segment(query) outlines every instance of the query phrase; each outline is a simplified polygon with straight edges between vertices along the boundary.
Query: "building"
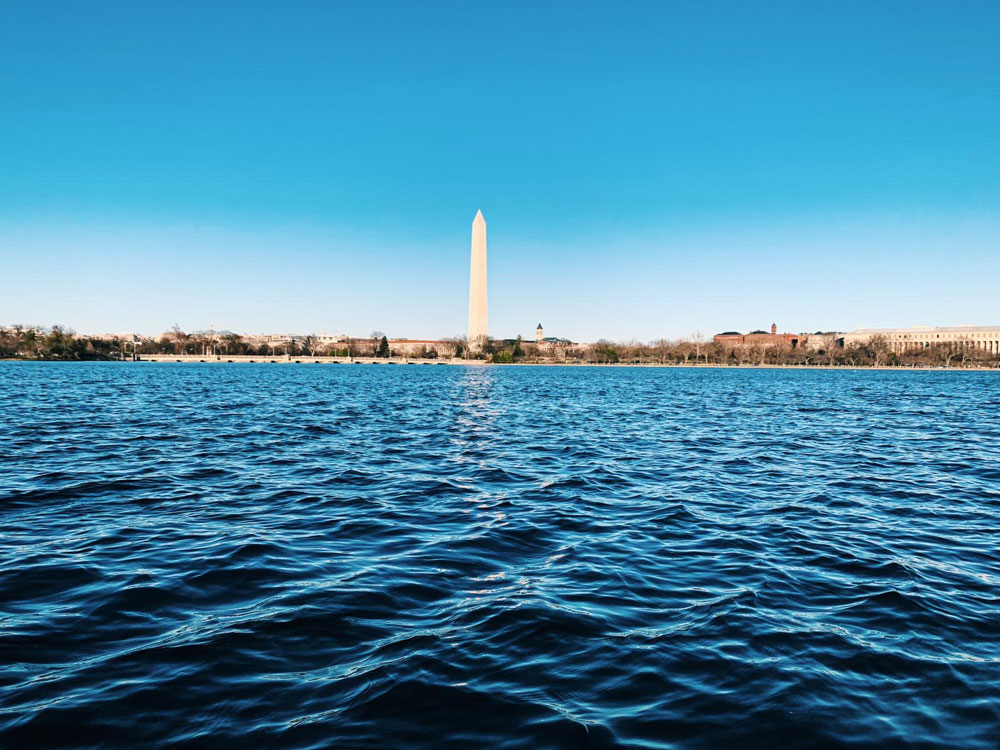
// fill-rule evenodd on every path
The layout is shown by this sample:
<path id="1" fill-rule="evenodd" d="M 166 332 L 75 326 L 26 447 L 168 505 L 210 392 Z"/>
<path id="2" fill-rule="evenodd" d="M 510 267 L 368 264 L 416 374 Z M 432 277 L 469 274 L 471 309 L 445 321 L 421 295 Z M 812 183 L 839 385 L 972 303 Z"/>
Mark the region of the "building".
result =
<path id="1" fill-rule="evenodd" d="M 258 345 L 265 344 L 271 347 L 277 347 L 291 345 L 299 345 L 306 337 L 303 335 L 287 333 L 285 334 L 261 334 L 256 336 L 248 337 L 250 341 Z"/>
<path id="2" fill-rule="evenodd" d="M 801 345 L 811 351 L 818 352 L 830 351 L 839 348 L 843 348 L 843 333 L 835 331 L 816 331 L 815 333 L 806 335 Z"/>
<path id="3" fill-rule="evenodd" d="M 451 358 L 456 355 L 457 342 L 449 340 L 423 340 L 401 339 L 390 339 L 388 342 L 392 356 L 411 357 Z"/>
<path id="4" fill-rule="evenodd" d="M 329 346 L 342 344 L 348 342 L 349 338 L 347 335 L 338 333 L 331 333 L 324 331 L 320 331 L 313 336 L 321 346 Z"/>
<path id="5" fill-rule="evenodd" d="M 777 325 L 773 323 L 769 332 L 762 330 L 756 330 L 746 334 L 735 331 L 727 331 L 713 336 L 713 341 L 718 344 L 735 348 L 756 345 L 773 346 L 792 349 L 807 345 L 808 334 L 777 333 Z"/>
<path id="6" fill-rule="evenodd" d="M 545 344 L 565 346 L 574 344 L 570 340 L 552 336 L 545 336 L 544 330 L 543 326 L 539 323 L 535 331 L 535 345 L 541 345 Z"/>
<path id="7" fill-rule="evenodd" d="M 120 341 L 127 342 L 138 342 L 147 338 L 133 332 L 112 333 L 107 332 L 95 335 L 79 334 L 74 334 L 75 338 L 93 339 L 108 342 Z"/>
<path id="8" fill-rule="evenodd" d="M 468 342 L 470 350 L 480 350 L 486 342 L 488 334 L 487 293 L 487 254 L 486 223 L 481 211 L 477 211 L 472 226 L 468 328 Z"/>
<path id="9" fill-rule="evenodd" d="M 994 355 L 1000 355 L 1000 326 L 984 326 L 962 325 L 961 326 L 945 327 L 916 326 L 908 328 L 860 328 L 851 332 L 840 334 L 844 346 L 867 344 L 877 337 L 884 341 L 893 353 L 901 354 L 914 349 L 928 348 L 939 345 L 959 346 L 980 349 Z"/>
<path id="10" fill-rule="evenodd" d="M 187 334 L 182 331 L 176 330 L 162 332 L 156 339 L 160 341 L 166 340 L 171 343 L 175 343 L 184 339 L 187 338 Z"/>
<path id="11" fill-rule="evenodd" d="M 37 335 L 46 335 L 50 330 L 34 325 L 7 325 L 2 328 L 3 333 L 11 334 L 34 333 Z"/>

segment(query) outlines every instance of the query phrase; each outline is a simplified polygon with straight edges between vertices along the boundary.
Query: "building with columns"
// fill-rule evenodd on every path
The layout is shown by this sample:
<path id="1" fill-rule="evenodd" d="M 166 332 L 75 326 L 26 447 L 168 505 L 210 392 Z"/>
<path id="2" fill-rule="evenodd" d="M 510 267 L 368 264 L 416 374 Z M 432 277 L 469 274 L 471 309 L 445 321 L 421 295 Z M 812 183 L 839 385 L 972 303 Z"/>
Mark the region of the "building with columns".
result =
<path id="1" fill-rule="evenodd" d="M 1000 355 L 1000 326 L 985 326 L 963 325 L 962 326 L 942 327 L 916 326 L 908 328 L 860 328 L 851 332 L 840 334 L 844 346 L 867 343 L 875 337 L 882 337 L 894 353 L 901 354 L 914 349 L 925 348 L 943 344 L 956 345 L 983 350 L 994 355 Z"/>

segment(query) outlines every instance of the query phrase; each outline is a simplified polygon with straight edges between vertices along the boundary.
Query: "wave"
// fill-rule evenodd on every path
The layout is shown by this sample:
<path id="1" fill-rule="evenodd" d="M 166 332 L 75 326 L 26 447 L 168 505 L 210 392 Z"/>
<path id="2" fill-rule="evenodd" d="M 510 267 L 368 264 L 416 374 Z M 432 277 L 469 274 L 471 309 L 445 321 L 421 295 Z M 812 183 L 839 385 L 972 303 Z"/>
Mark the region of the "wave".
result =
<path id="1" fill-rule="evenodd" d="M 96 748 L 242 746 L 293 748 L 765 748 L 890 747 L 995 749 L 1000 712 L 995 699 L 1000 650 L 1000 528 L 997 524 L 1000 437 L 990 404 L 1000 403 L 1000 380 L 951 374 L 592 369 L 466 368 L 133 368 L 84 363 L 26 368 L 0 365 L 0 592 L 0 746 Z"/>

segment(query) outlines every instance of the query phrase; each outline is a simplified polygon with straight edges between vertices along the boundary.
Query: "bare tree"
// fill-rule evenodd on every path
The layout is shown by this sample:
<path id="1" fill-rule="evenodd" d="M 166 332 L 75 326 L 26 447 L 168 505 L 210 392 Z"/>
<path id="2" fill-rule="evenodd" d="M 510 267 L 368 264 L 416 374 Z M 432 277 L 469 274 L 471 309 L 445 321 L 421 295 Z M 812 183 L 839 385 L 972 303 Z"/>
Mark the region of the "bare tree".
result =
<path id="1" fill-rule="evenodd" d="M 319 348 L 319 343 L 316 337 L 312 335 L 305 335 L 301 341 L 302 347 L 308 352 L 310 356 L 315 356 Z"/>

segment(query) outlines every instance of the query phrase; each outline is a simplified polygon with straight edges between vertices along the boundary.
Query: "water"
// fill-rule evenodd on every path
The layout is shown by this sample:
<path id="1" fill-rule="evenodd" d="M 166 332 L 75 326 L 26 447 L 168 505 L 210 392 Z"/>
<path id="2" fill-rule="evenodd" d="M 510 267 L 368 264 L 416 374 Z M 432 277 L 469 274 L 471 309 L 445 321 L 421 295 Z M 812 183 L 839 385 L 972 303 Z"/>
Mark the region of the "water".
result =
<path id="1" fill-rule="evenodd" d="M 512 368 L 420 366 L 0 363 L 0 747 L 553 748 L 886 747 L 995 748 L 1000 740 L 1000 378 L 996 373 Z"/>

